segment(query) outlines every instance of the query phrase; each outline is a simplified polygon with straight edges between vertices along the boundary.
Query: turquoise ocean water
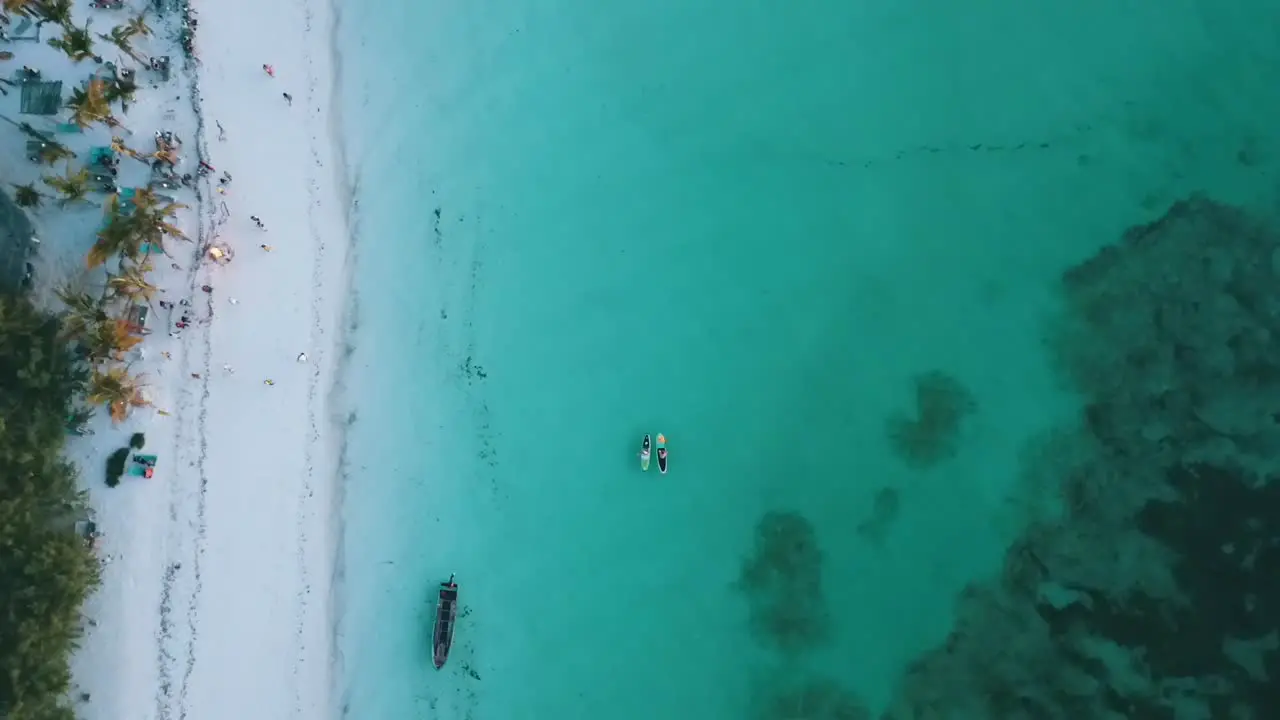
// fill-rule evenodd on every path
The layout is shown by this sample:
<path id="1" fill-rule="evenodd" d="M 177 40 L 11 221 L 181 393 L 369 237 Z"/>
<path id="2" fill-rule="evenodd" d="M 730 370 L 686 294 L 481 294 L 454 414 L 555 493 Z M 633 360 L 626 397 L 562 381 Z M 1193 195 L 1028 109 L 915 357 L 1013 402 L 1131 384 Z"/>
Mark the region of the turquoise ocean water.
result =
<path id="1" fill-rule="evenodd" d="M 980 10 L 944 2 L 648 3 L 482 0 L 473 3 L 387 2 L 375 13 L 342 7 L 339 31 L 344 138 L 356 200 L 356 324 L 346 389 L 355 411 L 347 446 L 341 598 L 342 700 L 351 718 L 700 718 L 845 718 L 779 701 L 793 688 L 825 678 L 877 711 L 891 701 L 905 666 L 947 635 L 957 594 L 969 580 L 995 572 L 1022 518 L 1006 500 L 1019 473 L 1019 446 L 1075 409 L 1052 371 L 1041 340 L 1061 272 L 1194 190 L 1263 209 L 1274 207 L 1278 62 L 1276 10 L 1208 2 L 985 2 Z M 907 463 L 886 436 L 890 418 L 917 410 L 913 377 L 941 372 L 972 397 L 949 454 L 933 464 Z M 790 529 L 781 569 L 799 610 L 777 613 L 774 596 L 739 583 L 762 535 L 774 538 Z M 464 608 L 449 666 L 431 668 L 429 642 L 434 586 L 456 571 Z M 643 432 L 667 434 L 671 473 L 640 472 L 635 456 Z"/>

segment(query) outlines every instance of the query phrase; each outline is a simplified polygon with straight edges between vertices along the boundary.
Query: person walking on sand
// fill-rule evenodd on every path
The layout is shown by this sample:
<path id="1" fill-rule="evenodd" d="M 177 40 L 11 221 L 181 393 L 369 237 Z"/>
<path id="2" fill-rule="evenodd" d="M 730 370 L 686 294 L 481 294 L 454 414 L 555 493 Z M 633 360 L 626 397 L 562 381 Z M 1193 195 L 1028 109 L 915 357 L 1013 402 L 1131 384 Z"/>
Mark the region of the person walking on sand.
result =
<path id="1" fill-rule="evenodd" d="M 269 77 L 274 78 L 274 69 L 272 65 L 268 64 L 263 64 L 263 69 Z"/>
<path id="2" fill-rule="evenodd" d="M 272 246 L 265 244 L 260 245 L 260 246 L 264 251 L 271 252 L 273 248 L 272 247 Z"/>
<path id="3" fill-rule="evenodd" d="M 292 97 L 289 93 L 285 92 L 286 93 L 282 93 L 283 98 L 284 98 L 290 107 L 292 103 Z"/>
<path id="4" fill-rule="evenodd" d="M 250 220 L 254 222 L 256 226 L 260 229 L 265 230 L 265 225 L 259 217 L 255 215 L 256 216 L 250 216 Z"/>

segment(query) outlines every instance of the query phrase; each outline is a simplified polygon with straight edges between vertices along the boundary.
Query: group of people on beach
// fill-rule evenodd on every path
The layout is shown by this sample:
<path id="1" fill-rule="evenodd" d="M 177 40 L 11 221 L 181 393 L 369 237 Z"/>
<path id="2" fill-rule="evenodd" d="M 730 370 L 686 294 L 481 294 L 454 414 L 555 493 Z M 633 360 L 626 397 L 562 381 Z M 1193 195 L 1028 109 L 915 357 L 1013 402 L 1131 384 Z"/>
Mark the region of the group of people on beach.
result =
<path id="1" fill-rule="evenodd" d="M 194 308 L 189 300 L 178 300 L 177 308 L 173 302 L 162 300 L 158 303 L 161 309 L 180 313 L 169 332 L 170 337 L 178 338 L 183 330 L 195 324 L 209 323 L 213 315 L 212 308 L 207 318 L 196 319 L 193 315 Z M 232 255 L 229 247 L 218 241 L 217 230 L 231 215 L 224 201 L 221 205 L 223 215 L 214 219 L 213 236 L 208 246 L 202 252 L 204 257 L 225 265 L 230 262 Z M 224 170 L 217 178 L 215 189 L 218 194 L 227 196 L 232 182 L 232 175 Z M 201 177 L 207 177 L 216 172 L 216 168 L 205 160 L 200 160 L 197 172 Z M 250 214 L 249 219 L 261 231 L 265 232 L 267 228 L 261 217 Z M 227 133 L 221 122 L 215 121 L 219 141 L 226 141 Z M 275 78 L 275 68 L 269 64 L 263 64 L 263 70 L 271 78 Z M 214 286 L 202 283 L 200 290 L 209 296 L 213 294 Z M 307 362 L 307 353 L 299 353 L 295 359 L 300 363 Z M 223 370 L 229 375 L 236 371 L 230 364 L 223 364 Z M 271 245 L 263 243 L 258 247 L 268 253 L 274 249 Z M 286 92 L 281 94 L 288 105 L 292 105 L 292 96 Z M 276 381 L 266 377 L 262 384 L 273 387 Z M 235 298 L 228 298 L 230 305 L 239 304 Z M 193 378 L 198 379 L 202 377 L 200 373 L 190 373 Z M 172 356 L 166 352 L 162 355 L 168 360 Z M 175 263 L 175 268 L 180 269 Z"/>

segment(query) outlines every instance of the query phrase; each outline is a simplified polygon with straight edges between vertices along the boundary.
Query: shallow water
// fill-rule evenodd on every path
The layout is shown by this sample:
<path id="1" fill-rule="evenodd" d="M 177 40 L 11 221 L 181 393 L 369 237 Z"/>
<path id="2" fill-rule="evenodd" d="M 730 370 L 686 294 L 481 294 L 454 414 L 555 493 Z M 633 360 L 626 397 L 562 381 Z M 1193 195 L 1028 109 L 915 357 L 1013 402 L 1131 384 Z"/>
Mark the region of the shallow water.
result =
<path id="1" fill-rule="evenodd" d="M 993 572 L 1021 519 L 1007 501 L 1025 439 L 1073 412 L 1041 342 L 1060 272 L 1192 190 L 1271 208 L 1277 56 L 1265 14 L 1211 4 L 1059 3 L 1047 10 L 1004 1 L 965 11 L 922 3 L 809 3 L 803 9 L 734 3 L 612 5 L 508 0 L 449 8 L 402 2 L 367 17 L 344 11 L 339 31 L 348 158 L 356 195 L 358 325 L 347 385 L 356 413 L 349 439 L 341 623 L 346 705 L 352 718 L 766 717 L 763 698 L 792 683 L 828 675 L 874 709 L 887 704 L 904 666 L 947 634 L 955 597 L 968 580 Z M 806 553 L 790 585 L 823 630 L 812 644 L 756 631 L 748 619 L 763 600 L 737 584 L 767 512 L 798 513 L 811 528 L 821 561 Z M 889 418 L 916 410 L 912 378 L 936 370 L 956 379 L 974 399 L 949 456 L 922 468 L 897 455 L 885 431 Z M 464 611 L 449 666 L 431 669 L 429 638 L 434 586 L 457 572 Z M 641 473 L 634 457 L 644 432 L 667 434 L 672 471 Z"/>

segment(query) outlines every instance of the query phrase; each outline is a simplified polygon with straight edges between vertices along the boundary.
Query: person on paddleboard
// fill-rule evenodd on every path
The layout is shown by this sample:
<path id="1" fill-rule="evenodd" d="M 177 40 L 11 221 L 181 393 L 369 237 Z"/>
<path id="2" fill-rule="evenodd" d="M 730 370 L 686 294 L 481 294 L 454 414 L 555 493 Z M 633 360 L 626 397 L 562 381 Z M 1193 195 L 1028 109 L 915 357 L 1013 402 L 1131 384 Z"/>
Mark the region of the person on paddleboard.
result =
<path id="1" fill-rule="evenodd" d="M 642 470 L 648 470 L 651 454 L 651 442 L 650 437 L 647 433 L 642 440 L 642 448 L 638 455 L 640 459 Z"/>
<path id="2" fill-rule="evenodd" d="M 666 445 L 666 439 L 664 434 L 659 433 L 657 439 L 658 448 L 657 453 L 658 464 L 660 473 L 665 474 L 667 471 L 667 461 L 668 459 Z"/>

